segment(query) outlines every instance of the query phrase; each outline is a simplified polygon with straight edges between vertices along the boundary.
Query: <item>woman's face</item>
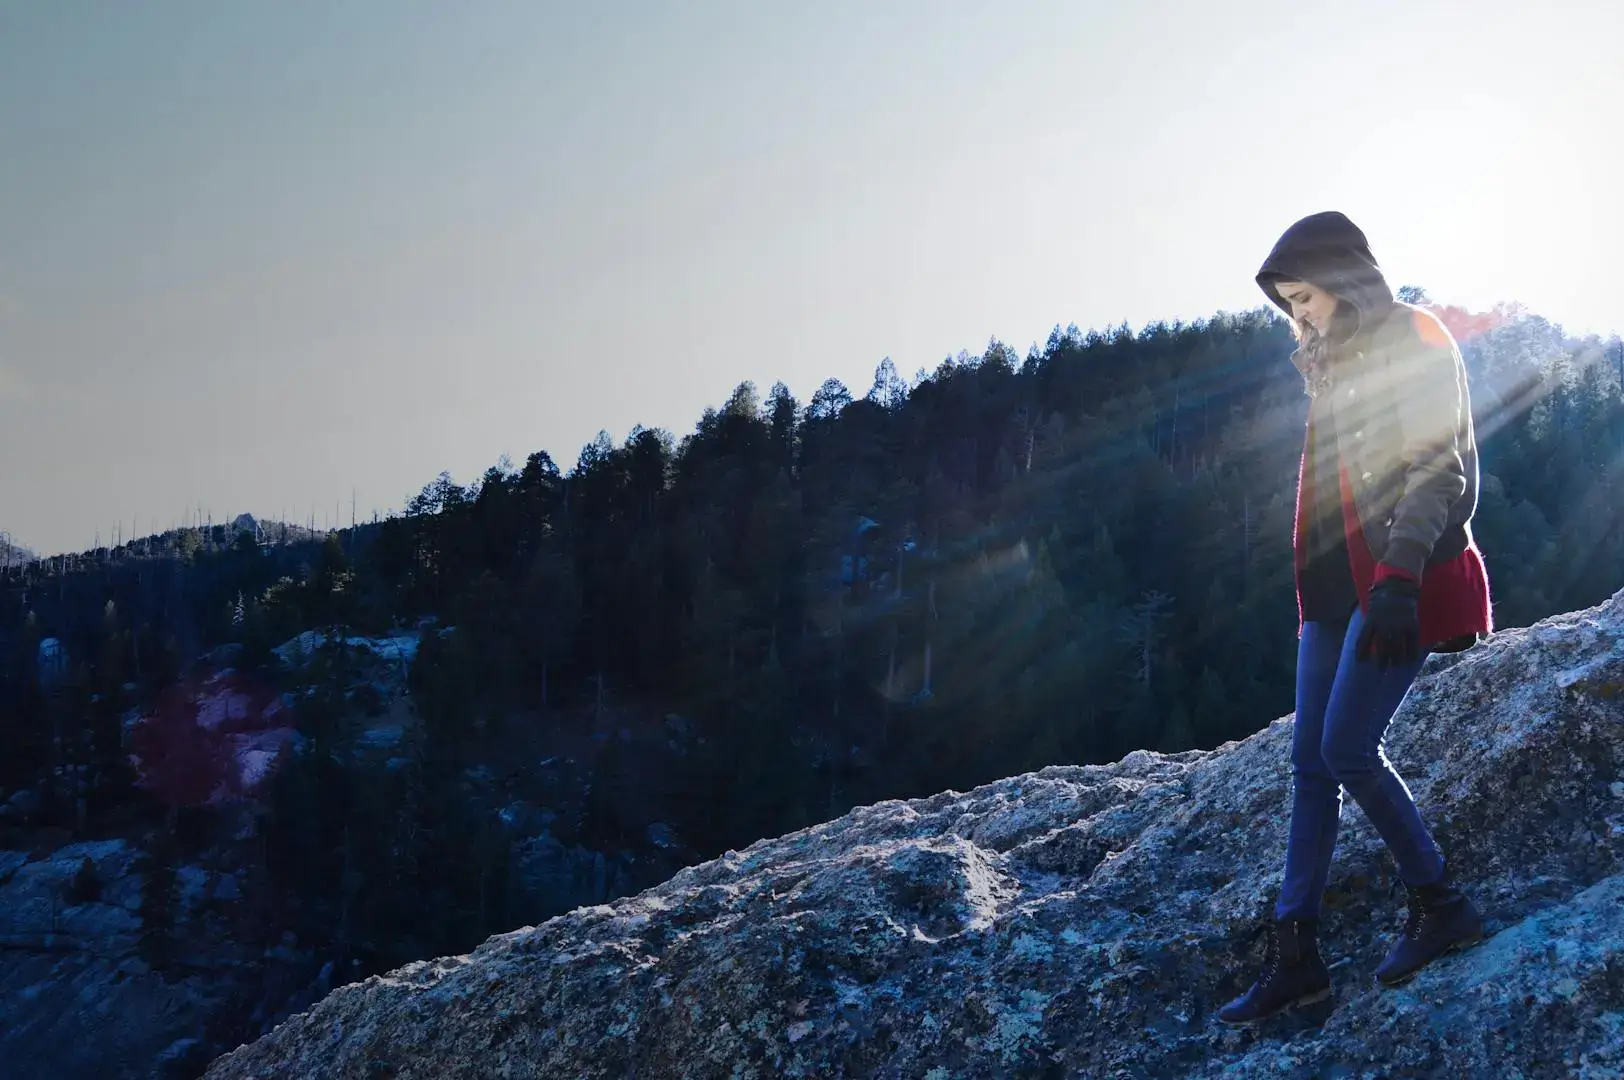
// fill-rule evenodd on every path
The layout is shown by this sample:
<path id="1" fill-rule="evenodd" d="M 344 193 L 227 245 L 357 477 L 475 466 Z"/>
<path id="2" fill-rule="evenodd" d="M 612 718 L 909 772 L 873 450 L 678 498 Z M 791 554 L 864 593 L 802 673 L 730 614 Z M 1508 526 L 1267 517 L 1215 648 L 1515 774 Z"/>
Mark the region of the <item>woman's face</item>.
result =
<path id="1" fill-rule="evenodd" d="M 1289 305 L 1293 318 L 1307 322 L 1317 333 L 1324 335 L 1328 333 L 1332 317 L 1337 307 L 1337 298 L 1331 293 L 1310 283 L 1286 280 L 1276 282 L 1276 287 L 1280 295 Z"/>

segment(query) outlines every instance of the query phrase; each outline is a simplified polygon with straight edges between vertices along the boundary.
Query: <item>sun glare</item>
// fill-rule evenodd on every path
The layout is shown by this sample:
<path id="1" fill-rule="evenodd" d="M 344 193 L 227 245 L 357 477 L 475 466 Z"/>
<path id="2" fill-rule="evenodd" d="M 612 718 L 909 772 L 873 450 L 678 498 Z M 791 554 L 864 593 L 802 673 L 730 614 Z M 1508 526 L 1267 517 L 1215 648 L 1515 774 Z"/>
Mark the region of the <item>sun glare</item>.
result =
<path id="1" fill-rule="evenodd" d="M 1611 332 L 1623 324 L 1605 266 L 1624 234 L 1624 202 L 1609 192 L 1614 182 L 1587 169 L 1572 167 L 1572 148 L 1585 138 L 1573 117 L 1542 111 L 1536 116 L 1512 98 L 1440 97 L 1393 113 L 1372 125 L 1349 148 L 1342 171 L 1331 186 L 1334 201 L 1364 227 L 1394 287 L 1416 283 L 1438 300 L 1484 311 L 1502 303 L 1520 303 L 1578 334 Z"/>

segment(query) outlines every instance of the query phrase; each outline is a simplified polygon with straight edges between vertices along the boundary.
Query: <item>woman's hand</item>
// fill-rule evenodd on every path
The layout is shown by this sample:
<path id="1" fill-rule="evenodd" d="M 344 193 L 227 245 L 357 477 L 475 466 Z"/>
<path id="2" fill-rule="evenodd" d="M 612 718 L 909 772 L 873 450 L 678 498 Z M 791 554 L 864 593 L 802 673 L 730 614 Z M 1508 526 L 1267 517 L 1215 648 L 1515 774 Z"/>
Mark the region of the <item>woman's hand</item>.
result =
<path id="1" fill-rule="evenodd" d="M 1403 577 L 1394 576 L 1381 578 L 1372 587 L 1368 597 L 1366 618 L 1357 646 L 1357 659 L 1374 660 L 1379 668 L 1411 665 L 1419 656 L 1419 605 L 1420 589 L 1418 583 Z"/>

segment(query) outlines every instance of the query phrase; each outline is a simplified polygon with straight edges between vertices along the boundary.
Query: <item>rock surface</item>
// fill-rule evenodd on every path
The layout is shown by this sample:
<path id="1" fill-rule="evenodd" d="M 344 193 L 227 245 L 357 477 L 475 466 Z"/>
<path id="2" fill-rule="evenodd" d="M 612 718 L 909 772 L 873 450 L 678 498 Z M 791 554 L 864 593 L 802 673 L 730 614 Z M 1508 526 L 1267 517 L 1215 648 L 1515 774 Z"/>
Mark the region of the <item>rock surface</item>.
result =
<path id="1" fill-rule="evenodd" d="M 966 792 L 880 804 L 682 871 L 657 888 L 490 939 L 470 955 L 424 962 L 337 989 L 310 1010 L 211 1065 L 209 1080 L 285 1077 L 906 1077 L 927 1080 L 974 1077 L 1618 1077 L 1624 1069 L 1624 591 L 1602 606 L 1503 634 L 1464 655 L 1433 659 L 1390 732 L 1387 748 L 1489 921 L 1492 937 L 1478 948 L 1436 964 L 1400 991 L 1376 990 L 1371 972 L 1404 917 L 1388 857 L 1356 806 L 1348 802 L 1322 932 L 1337 988 L 1333 1000 L 1250 1031 L 1229 1031 L 1212 1014 L 1250 979 L 1261 949 L 1257 933 L 1279 881 L 1288 808 L 1290 718 L 1210 752 L 1136 753 L 1108 767 L 1054 767 Z"/>
<path id="2" fill-rule="evenodd" d="M 233 946 L 217 912 L 240 894 L 236 878 L 193 865 L 177 867 L 168 970 L 155 969 L 143 907 L 150 884 L 145 852 L 124 839 L 69 843 L 48 851 L 0 850 L 0 1078 L 67 1080 L 145 1080 L 196 1076 L 221 1046 L 221 1026 L 242 1036 L 243 1027 L 230 1024 L 275 988 L 278 978 L 297 984 L 309 962 L 304 956 L 262 957 Z M 314 998 L 282 994 L 277 1001 L 292 999 L 284 1015 Z"/>
<path id="3" fill-rule="evenodd" d="M 140 956 L 142 880 L 137 849 L 122 840 L 67 844 L 38 859 L 28 852 L 0 850 L 0 1018 L 0 1076 L 135 1077 L 190 1026 L 203 1026 L 211 1004 L 207 990 L 184 981 L 170 982 L 155 974 Z"/>

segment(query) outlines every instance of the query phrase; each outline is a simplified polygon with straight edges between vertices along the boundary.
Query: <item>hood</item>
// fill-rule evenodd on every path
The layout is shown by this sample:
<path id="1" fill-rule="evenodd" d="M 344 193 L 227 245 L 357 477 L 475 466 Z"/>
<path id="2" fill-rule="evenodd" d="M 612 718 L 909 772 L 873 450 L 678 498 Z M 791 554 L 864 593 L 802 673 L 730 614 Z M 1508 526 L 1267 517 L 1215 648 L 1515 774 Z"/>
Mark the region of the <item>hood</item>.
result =
<path id="1" fill-rule="evenodd" d="M 1357 312 L 1357 330 L 1370 326 L 1392 308 L 1395 299 L 1362 231 L 1341 212 L 1327 211 L 1304 217 L 1285 230 L 1260 268 L 1256 280 L 1270 300 L 1290 317 L 1290 307 L 1277 292 L 1273 281 L 1282 279 L 1306 281 L 1345 299 Z"/>

